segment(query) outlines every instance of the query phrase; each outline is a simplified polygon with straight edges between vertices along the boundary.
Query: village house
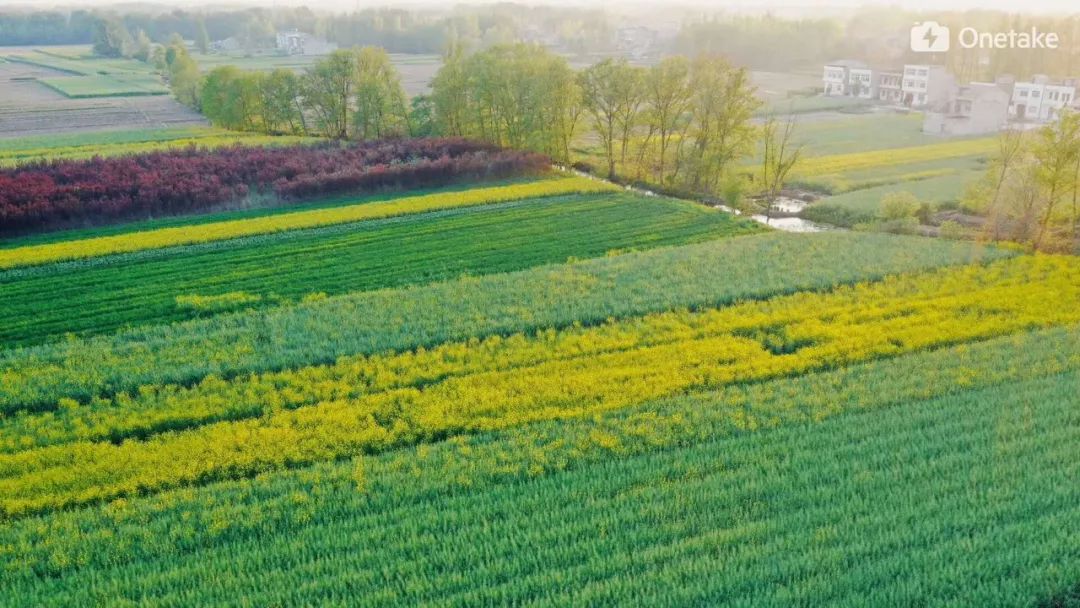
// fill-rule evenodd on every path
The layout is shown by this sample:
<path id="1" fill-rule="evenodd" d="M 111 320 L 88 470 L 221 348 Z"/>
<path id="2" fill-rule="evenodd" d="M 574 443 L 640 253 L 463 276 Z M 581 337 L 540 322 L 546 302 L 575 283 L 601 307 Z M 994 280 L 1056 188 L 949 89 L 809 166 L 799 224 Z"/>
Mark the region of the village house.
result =
<path id="1" fill-rule="evenodd" d="M 878 73 L 877 88 L 877 99 L 881 102 L 893 105 L 899 105 L 903 103 L 903 96 L 902 87 L 903 73 L 900 71 L 883 71 Z"/>
<path id="2" fill-rule="evenodd" d="M 902 96 L 902 104 L 914 108 L 934 107 L 948 100 L 955 94 L 956 86 L 955 78 L 942 66 L 930 65 L 910 65 L 904 65 L 903 78 L 901 86 Z"/>
<path id="3" fill-rule="evenodd" d="M 285 32 L 278 32 L 276 36 L 276 49 L 288 55 L 297 55 L 314 56 L 327 55 L 338 48 L 336 43 L 330 42 L 310 34 L 293 29 Z"/>
<path id="4" fill-rule="evenodd" d="M 866 99 L 876 99 L 878 88 L 877 72 L 871 68 L 867 67 L 851 67 L 848 71 L 848 83 L 847 92 L 849 96 Z"/>
<path id="5" fill-rule="evenodd" d="M 1038 75 L 1026 82 L 1018 82 L 1010 75 L 999 76 L 994 82 L 974 82 L 959 86 L 955 78 L 943 65 L 905 64 L 902 70 L 877 70 L 858 60 L 839 60 L 825 64 L 823 74 L 823 94 L 827 96 L 845 96 L 865 99 L 888 105 L 924 110 L 923 132 L 947 135 L 972 135 L 994 133 L 1014 122 L 1033 126 L 1055 121 L 1066 108 L 1080 111 L 1080 82 L 1074 79 L 1053 82 L 1048 76 Z"/>
<path id="6" fill-rule="evenodd" d="M 1063 109 L 1073 106 L 1076 102 L 1076 82 L 1072 79 L 1059 82 L 1054 82 L 1046 75 L 1038 75 L 1026 82 L 1016 82 L 1013 88 L 1011 100 L 1008 109 L 1008 116 L 1016 121 L 1044 123 L 1056 120 Z"/>
<path id="7" fill-rule="evenodd" d="M 242 48 L 240 41 L 234 37 L 229 37 L 224 39 L 213 41 L 210 46 L 210 51 L 218 53 L 228 53 L 238 51 Z"/>
<path id="8" fill-rule="evenodd" d="M 858 70 L 860 74 L 859 82 L 861 82 L 861 75 L 863 70 L 868 70 L 868 65 L 860 61 L 848 60 L 838 60 L 825 65 L 823 74 L 824 90 L 824 95 L 831 96 L 844 96 L 849 95 L 851 84 L 851 70 Z"/>
<path id="9" fill-rule="evenodd" d="M 950 99 L 940 102 L 926 111 L 924 115 L 923 129 L 926 133 L 957 136 L 988 134 L 997 132 L 1007 125 L 1010 93 L 998 83 L 971 83 L 959 87 L 955 95 Z"/>
<path id="10" fill-rule="evenodd" d="M 656 30 L 642 26 L 619 27 L 616 33 L 616 49 L 628 57 L 637 60 L 645 58 L 655 50 L 658 34 Z"/>

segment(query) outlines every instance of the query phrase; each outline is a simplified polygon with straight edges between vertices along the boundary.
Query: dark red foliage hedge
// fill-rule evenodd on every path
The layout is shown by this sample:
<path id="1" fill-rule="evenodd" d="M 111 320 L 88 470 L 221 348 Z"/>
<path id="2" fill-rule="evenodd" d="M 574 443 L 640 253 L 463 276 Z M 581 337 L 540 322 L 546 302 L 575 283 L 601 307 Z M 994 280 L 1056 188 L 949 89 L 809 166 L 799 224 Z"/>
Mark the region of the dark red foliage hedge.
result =
<path id="1" fill-rule="evenodd" d="M 127 156 L 76 161 L 53 161 L 0 170 L 0 233 L 28 232 L 52 227 L 183 214 L 226 206 L 253 193 L 271 193 L 286 201 L 333 195 L 358 194 L 380 190 L 433 187 L 464 180 L 499 179 L 542 171 L 550 162 L 543 155 L 502 149 L 491 145 L 455 138 L 396 139 L 345 146 L 335 143 L 264 148 L 238 146 L 211 150 L 191 148 Z"/>

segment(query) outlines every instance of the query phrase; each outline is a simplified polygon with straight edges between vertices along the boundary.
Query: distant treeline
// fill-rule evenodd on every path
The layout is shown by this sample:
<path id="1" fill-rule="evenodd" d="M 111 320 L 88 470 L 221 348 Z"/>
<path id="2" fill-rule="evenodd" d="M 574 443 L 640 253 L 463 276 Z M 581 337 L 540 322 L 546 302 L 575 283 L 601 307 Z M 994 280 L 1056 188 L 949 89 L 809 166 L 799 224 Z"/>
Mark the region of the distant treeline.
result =
<path id="1" fill-rule="evenodd" d="M 582 136 L 596 137 L 600 144 L 594 171 L 700 192 L 716 193 L 728 187 L 735 166 L 752 152 L 758 133 L 751 121 L 759 106 L 747 70 L 733 66 L 719 55 L 672 56 L 649 68 L 633 66 L 624 60 L 607 59 L 581 71 L 573 70 L 566 59 L 537 45 L 521 44 L 497 45 L 478 52 L 450 51 L 432 83 L 432 94 L 407 100 L 396 70 L 384 49 L 369 47 L 337 50 L 302 73 L 280 70 L 267 73 L 220 66 L 197 83 L 198 95 L 176 90 L 178 98 L 192 100 L 215 125 L 232 129 L 327 136 L 344 139 L 376 139 L 407 134 L 464 137 L 512 148 L 540 152 L 568 165 L 582 155 L 573 149 Z M 191 61 L 178 52 L 177 62 Z"/>
<path id="2" fill-rule="evenodd" d="M 166 43 L 175 33 L 204 47 L 211 41 L 232 39 L 244 50 L 273 48 L 277 31 L 296 29 L 320 36 L 343 47 L 361 45 L 378 46 L 395 53 L 442 53 L 451 43 L 479 47 L 522 40 L 543 30 L 548 40 L 581 52 L 609 49 L 613 40 L 613 31 L 602 11 L 568 8 L 530 7 L 503 3 L 492 7 L 460 7 L 447 11 L 376 8 L 338 14 L 316 13 L 305 7 L 291 8 L 224 10 L 201 12 L 178 10 L 158 13 L 102 10 L 0 12 L 0 45 L 91 44 L 103 22 L 118 23 L 132 39 L 143 33 L 151 42 Z"/>

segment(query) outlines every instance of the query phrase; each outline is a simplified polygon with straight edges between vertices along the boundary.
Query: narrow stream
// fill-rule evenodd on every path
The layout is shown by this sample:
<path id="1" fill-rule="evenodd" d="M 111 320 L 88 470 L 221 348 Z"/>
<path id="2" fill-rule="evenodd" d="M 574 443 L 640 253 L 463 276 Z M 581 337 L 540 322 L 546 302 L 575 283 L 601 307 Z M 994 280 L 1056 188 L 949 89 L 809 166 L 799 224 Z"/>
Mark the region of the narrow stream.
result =
<path id="1" fill-rule="evenodd" d="M 768 219 L 763 215 L 755 214 L 748 217 L 753 220 L 775 229 L 788 232 L 803 233 L 819 232 L 842 229 L 834 226 L 818 223 L 798 217 L 776 217 Z M 779 212 L 787 214 L 800 213 L 808 203 L 797 199 L 785 197 L 780 197 L 773 203 L 773 209 Z M 575 170 L 559 167 L 579 176 L 606 182 L 622 187 L 628 191 L 647 196 L 657 196 L 657 193 L 651 190 L 634 186 L 617 184 L 590 174 Z M 709 206 L 736 215 L 744 215 L 740 211 L 722 204 L 715 204 Z"/>

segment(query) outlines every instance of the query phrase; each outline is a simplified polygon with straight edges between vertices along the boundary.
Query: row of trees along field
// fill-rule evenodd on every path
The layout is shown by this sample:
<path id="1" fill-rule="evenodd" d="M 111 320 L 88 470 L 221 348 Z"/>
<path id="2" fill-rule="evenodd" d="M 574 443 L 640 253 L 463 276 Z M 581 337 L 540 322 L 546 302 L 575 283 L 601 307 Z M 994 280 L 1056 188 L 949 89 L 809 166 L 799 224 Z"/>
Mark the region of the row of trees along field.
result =
<path id="1" fill-rule="evenodd" d="M 987 236 L 994 240 L 1005 239 L 1029 243 L 1037 249 L 1056 249 L 1064 243 L 1077 243 L 1080 238 L 1080 113 L 1065 111 L 1058 120 L 1034 132 L 1005 131 L 998 137 L 998 149 L 983 179 L 972 186 L 967 193 L 966 206 L 987 216 Z"/>
<path id="2" fill-rule="evenodd" d="M 306 7 L 247 8 L 187 11 L 180 9 L 166 10 L 143 6 L 114 10 L 0 10 L 0 41 L 7 45 L 31 46 L 49 44 L 85 44 L 100 41 L 102 27 L 107 25 L 115 43 L 109 47 L 117 51 L 141 38 L 164 44 L 174 33 L 194 42 L 200 52 L 207 53 L 213 41 L 232 39 L 246 52 L 275 48 L 275 32 L 294 29 L 311 33 L 343 46 L 365 44 L 383 47 L 393 53 L 441 53 L 449 43 L 462 43 L 483 46 L 518 41 L 541 32 L 547 39 L 575 52 L 611 51 L 615 45 L 615 27 L 606 11 L 589 8 L 529 6 L 511 3 L 493 5 L 416 8 L 373 7 L 345 12 L 313 11 Z"/>
<path id="3" fill-rule="evenodd" d="M 716 193 L 732 181 L 732 167 L 752 151 L 760 131 L 750 122 L 760 105 L 746 70 L 734 67 L 718 55 L 672 56 L 649 68 L 629 65 L 625 60 L 608 59 L 576 72 L 565 59 L 534 44 L 499 45 L 474 53 L 451 50 L 433 81 L 431 96 L 419 96 L 409 102 L 396 71 L 384 49 L 369 47 L 335 51 L 302 74 L 282 70 L 266 73 L 220 67 L 208 73 L 196 98 L 177 90 L 180 99 L 193 100 L 216 125 L 236 129 L 368 139 L 407 134 L 462 136 L 513 148 L 542 152 L 565 164 L 584 159 L 601 165 L 604 174 L 705 193 Z M 190 60 L 177 48 L 170 66 L 186 66 Z M 182 77 L 173 87 L 190 81 Z"/>

